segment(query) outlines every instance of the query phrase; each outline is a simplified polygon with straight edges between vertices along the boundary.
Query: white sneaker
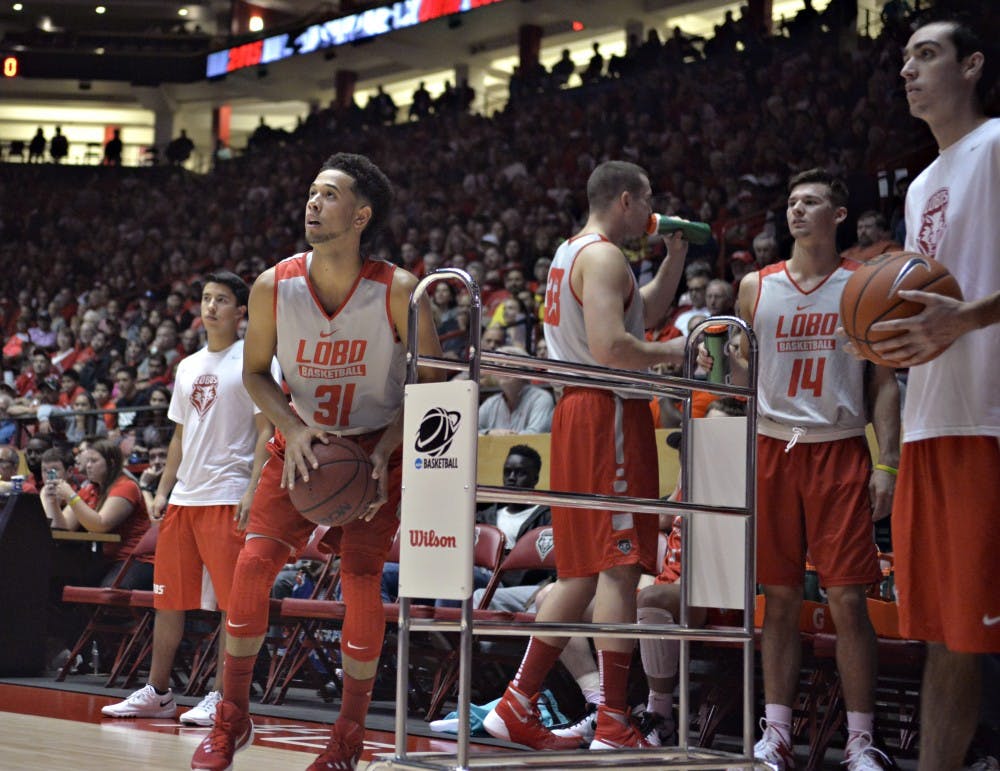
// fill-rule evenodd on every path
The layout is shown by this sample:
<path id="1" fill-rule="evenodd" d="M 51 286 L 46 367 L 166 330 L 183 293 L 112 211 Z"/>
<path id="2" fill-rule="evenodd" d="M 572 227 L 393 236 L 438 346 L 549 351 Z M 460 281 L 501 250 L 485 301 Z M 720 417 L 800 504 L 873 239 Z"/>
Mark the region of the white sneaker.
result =
<path id="1" fill-rule="evenodd" d="M 212 691 L 205 695 L 202 699 L 196 706 L 180 715 L 179 720 L 182 724 L 202 726 L 211 726 L 214 724 L 217 706 L 222 698 L 220 691 Z"/>
<path id="2" fill-rule="evenodd" d="M 967 771 L 1000 771 L 1000 762 L 995 756 L 990 755 L 978 759 L 967 768 Z"/>
<path id="3" fill-rule="evenodd" d="M 763 719 L 761 723 L 764 729 L 763 737 L 754 745 L 754 758 L 768 764 L 775 771 L 792 771 L 795 767 L 795 761 L 792 749 L 782 738 L 778 731 L 767 725 Z"/>
<path id="4" fill-rule="evenodd" d="M 102 715 L 119 718 L 173 718 L 176 712 L 176 705 L 172 691 L 168 690 L 165 695 L 158 695 L 152 685 L 148 684 L 141 689 L 133 693 L 124 701 L 102 707 Z"/>
<path id="5" fill-rule="evenodd" d="M 589 743 L 593 740 L 596 728 L 597 714 L 597 706 L 588 702 L 586 714 L 575 723 L 552 729 L 552 733 L 558 736 L 573 738 L 579 738 L 582 743 Z"/>
<path id="6" fill-rule="evenodd" d="M 845 746 L 845 760 L 841 763 L 846 766 L 848 771 L 884 771 L 891 766 L 891 762 L 887 756 L 873 745 L 871 735 L 865 732 L 858 735 Z"/>

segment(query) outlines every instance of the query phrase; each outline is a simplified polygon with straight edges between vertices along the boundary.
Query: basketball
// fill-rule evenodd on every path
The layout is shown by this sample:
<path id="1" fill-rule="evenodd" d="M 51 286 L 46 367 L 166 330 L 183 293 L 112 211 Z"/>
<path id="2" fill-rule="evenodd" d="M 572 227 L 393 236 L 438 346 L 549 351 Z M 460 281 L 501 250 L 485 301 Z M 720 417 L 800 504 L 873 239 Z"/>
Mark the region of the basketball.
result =
<path id="1" fill-rule="evenodd" d="M 898 332 L 871 332 L 871 326 L 879 322 L 910 317 L 922 312 L 924 304 L 904 300 L 897 295 L 898 290 L 916 290 L 943 295 L 960 300 L 964 297 L 956 280 L 942 264 L 924 255 L 910 252 L 894 252 L 881 255 L 863 264 L 855 270 L 845 285 L 840 304 L 841 323 L 847 335 L 863 357 L 877 364 L 892 367 L 893 363 L 882 358 L 871 349 L 871 344 L 894 337 Z M 917 363 L 924 363 L 938 356 L 943 348 Z"/>
<path id="2" fill-rule="evenodd" d="M 293 488 L 289 489 L 289 496 L 296 509 L 306 518 L 318 525 L 333 526 L 342 526 L 360 517 L 377 497 L 377 481 L 371 478 L 373 467 L 367 454 L 358 444 L 350 440 L 331 436 L 328 445 L 318 441 L 311 446 L 319 464 L 318 468 L 310 470 L 308 483 L 298 476 Z"/>

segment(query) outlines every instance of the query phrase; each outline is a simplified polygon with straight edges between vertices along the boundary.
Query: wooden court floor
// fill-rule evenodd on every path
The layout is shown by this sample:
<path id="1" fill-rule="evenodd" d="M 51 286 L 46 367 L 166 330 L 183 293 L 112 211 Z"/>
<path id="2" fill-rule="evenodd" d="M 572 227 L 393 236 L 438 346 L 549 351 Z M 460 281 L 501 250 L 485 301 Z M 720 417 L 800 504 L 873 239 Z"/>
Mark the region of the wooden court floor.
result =
<path id="1" fill-rule="evenodd" d="M 128 771 L 176 771 L 190 768 L 191 754 L 209 729 L 182 726 L 176 721 L 160 719 L 107 719 L 100 714 L 100 707 L 121 699 L 116 695 L 100 695 L 0 683 L 0 771 Z M 305 769 L 326 745 L 329 729 L 328 724 L 254 715 L 255 737 L 253 746 L 238 754 L 234 766 L 235 771 L 273 771 Z M 389 732 L 368 729 L 366 733 L 365 748 L 360 768 L 365 768 L 374 753 L 392 752 L 395 737 Z M 407 752 L 433 751 L 453 753 L 456 745 L 450 740 L 410 736 Z M 496 748 L 478 744 L 475 751 L 490 751 Z"/>

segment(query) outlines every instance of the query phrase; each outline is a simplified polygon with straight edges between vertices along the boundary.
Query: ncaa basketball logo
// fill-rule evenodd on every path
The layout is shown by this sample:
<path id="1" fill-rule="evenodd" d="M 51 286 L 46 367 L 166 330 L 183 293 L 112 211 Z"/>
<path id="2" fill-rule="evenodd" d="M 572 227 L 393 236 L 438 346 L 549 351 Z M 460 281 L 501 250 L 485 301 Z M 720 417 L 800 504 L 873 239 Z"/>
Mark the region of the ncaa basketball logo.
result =
<path id="1" fill-rule="evenodd" d="M 436 458 L 448 452 L 456 434 L 462 415 L 456 411 L 448 411 L 438 406 L 427 411 L 421 420 L 416 441 L 414 446 L 416 451 Z"/>

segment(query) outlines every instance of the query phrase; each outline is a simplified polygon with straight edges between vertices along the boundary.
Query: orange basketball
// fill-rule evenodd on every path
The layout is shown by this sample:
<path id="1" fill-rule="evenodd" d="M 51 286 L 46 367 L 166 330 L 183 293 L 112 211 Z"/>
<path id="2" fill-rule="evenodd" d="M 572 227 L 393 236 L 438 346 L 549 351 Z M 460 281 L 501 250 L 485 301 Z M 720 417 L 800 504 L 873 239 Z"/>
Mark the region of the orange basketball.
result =
<path id="1" fill-rule="evenodd" d="M 318 525 L 333 526 L 342 526 L 361 516 L 377 496 L 377 481 L 371 477 L 373 467 L 367 454 L 357 443 L 345 438 L 330 436 L 328 445 L 321 442 L 313 443 L 312 450 L 319 463 L 319 468 L 310 470 L 308 483 L 297 477 L 293 488 L 288 491 L 291 502 L 302 515 Z"/>
<path id="2" fill-rule="evenodd" d="M 870 348 L 871 344 L 888 339 L 899 333 L 891 332 L 871 332 L 871 326 L 879 322 L 910 317 L 924 310 L 923 304 L 904 300 L 897 295 L 899 290 L 916 290 L 940 294 L 959 300 L 963 299 L 961 288 L 945 266 L 933 259 L 917 253 L 905 252 L 894 252 L 881 255 L 863 264 L 855 270 L 845 285 L 840 304 L 841 323 L 845 331 L 862 356 L 874 363 L 892 367 L 893 363 L 882 358 Z M 931 360 L 941 353 L 942 348 L 918 363 Z"/>

